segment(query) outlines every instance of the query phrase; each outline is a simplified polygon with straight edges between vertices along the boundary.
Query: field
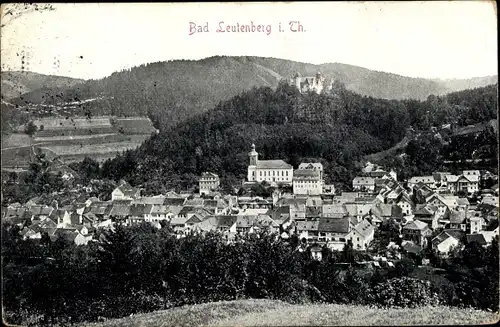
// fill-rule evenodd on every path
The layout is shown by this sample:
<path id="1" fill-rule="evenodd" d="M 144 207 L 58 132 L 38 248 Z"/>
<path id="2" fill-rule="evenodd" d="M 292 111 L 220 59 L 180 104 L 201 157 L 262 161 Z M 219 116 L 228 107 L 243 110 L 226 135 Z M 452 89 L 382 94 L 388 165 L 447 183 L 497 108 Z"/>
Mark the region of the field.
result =
<path id="1" fill-rule="evenodd" d="M 382 309 L 363 306 L 328 304 L 320 304 L 292 305 L 280 301 L 264 300 L 239 300 L 210 303 L 176 308 L 96 323 L 86 323 L 81 326 L 107 327 L 136 326 L 146 327 L 151 326 L 292 326 L 351 325 L 355 326 L 368 325 L 450 325 L 457 324 L 461 325 L 495 323 L 499 318 L 498 313 L 494 313 L 476 310 L 444 307 L 425 307 L 414 309 Z"/>
<path id="2" fill-rule="evenodd" d="M 156 131 L 148 117 L 134 117 L 120 118 L 108 116 L 100 117 L 86 118 L 70 117 L 66 118 L 50 117 L 40 118 L 33 122 L 39 129 L 32 138 L 25 134 L 23 125 L 18 127 L 19 132 L 2 137 L 2 168 L 9 169 L 20 167 L 27 168 L 33 152 L 30 147 L 30 143 L 36 151 L 40 150 L 61 158 L 65 162 L 79 161 L 88 156 L 98 161 L 102 161 L 113 157 L 117 154 L 126 150 L 136 148 L 148 138 L 151 134 Z"/>
<path id="3" fill-rule="evenodd" d="M 15 133 L 4 137 L 2 134 L 1 147 L 3 149 L 13 147 L 18 147 L 28 145 L 30 144 L 30 138 L 27 134 L 21 133 Z"/>

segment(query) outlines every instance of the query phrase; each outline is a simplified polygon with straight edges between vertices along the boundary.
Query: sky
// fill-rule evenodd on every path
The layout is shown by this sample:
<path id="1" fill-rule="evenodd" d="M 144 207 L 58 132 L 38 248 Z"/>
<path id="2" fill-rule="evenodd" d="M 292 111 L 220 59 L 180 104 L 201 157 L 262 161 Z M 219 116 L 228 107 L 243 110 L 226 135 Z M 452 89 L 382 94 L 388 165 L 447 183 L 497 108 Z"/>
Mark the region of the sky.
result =
<path id="1" fill-rule="evenodd" d="M 496 75 L 498 70 L 496 6 L 492 1 L 453 1 L 413 2 L 315 2 L 237 3 L 109 3 L 52 4 L 55 10 L 43 11 L 33 9 L 13 10 L 13 15 L 5 14 L 10 7 L 2 5 L 1 52 L 1 71 L 24 69 L 40 73 L 88 79 L 102 78 L 116 71 L 151 62 L 181 59 L 200 59 L 217 55 L 242 55 L 280 58 L 316 64 L 336 62 L 413 77 L 436 78 L 465 78 Z M 224 28 L 228 25 L 245 24 L 264 25 L 263 32 L 217 32 L 221 21 Z M 190 35 L 190 23 L 208 27 L 208 32 L 198 32 Z M 288 24 L 292 21 L 299 21 L 304 30 L 300 32 L 291 32 Z M 264 32 L 267 25 L 271 25 L 271 33 Z"/>

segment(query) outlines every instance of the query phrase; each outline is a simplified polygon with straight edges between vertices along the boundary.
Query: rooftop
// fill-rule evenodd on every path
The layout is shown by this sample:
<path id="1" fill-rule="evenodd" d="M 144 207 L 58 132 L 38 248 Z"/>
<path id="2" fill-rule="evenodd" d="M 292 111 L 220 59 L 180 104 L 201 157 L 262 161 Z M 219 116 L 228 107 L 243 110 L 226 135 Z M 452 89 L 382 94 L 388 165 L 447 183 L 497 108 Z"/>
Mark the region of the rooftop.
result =
<path id="1" fill-rule="evenodd" d="M 257 169 L 293 169 L 293 166 L 289 164 L 282 160 L 258 160 L 256 165 Z"/>

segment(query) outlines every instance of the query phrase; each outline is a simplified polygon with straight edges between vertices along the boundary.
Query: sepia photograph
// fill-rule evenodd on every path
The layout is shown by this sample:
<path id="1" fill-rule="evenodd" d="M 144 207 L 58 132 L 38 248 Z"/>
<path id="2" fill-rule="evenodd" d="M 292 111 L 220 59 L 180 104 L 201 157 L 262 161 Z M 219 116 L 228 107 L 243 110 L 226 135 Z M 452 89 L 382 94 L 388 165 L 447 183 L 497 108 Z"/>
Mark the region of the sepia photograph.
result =
<path id="1" fill-rule="evenodd" d="M 3 325 L 12 326 L 166 327 L 171 326 L 351 326 L 493 325 L 499 322 L 498 54 L 496 1 L 362 1 L 296 2 L 86 3 L 5 3 L 0 6 L 1 120 L 1 298 Z"/>

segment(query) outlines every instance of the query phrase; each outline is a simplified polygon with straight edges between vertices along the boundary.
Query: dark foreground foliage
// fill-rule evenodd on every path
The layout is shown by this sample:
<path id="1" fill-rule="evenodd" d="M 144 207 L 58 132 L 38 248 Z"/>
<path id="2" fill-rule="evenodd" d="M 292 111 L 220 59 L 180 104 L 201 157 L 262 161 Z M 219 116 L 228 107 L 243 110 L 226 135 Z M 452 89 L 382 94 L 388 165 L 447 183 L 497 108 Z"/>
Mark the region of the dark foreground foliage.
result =
<path id="1" fill-rule="evenodd" d="M 165 309 L 180 305 L 249 298 L 262 298 L 282 300 L 292 303 L 323 302 L 332 303 L 367 304 L 394 307 L 412 307 L 439 303 L 460 306 L 470 306 L 498 311 L 498 241 L 486 250 L 472 242 L 452 262 L 444 263 L 447 283 L 445 287 L 435 281 L 409 277 L 409 271 L 397 268 L 393 271 L 362 269 L 340 264 L 364 257 L 363 253 L 354 253 L 348 249 L 339 253 L 325 251 L 324 259 L 320 262 L 311 260 L 308 252 L 299 252 L 293 242 L 281 240 L 275 235 L 266 234 L 246 236 L 236 243 L 227 244 L 221 235 L 212 232 L 204 236 L 192 235 L 179 239 L 172 235 L 168 227 L 158 230 L 148 225 L 125 227 L 118 226 L 114 232 L 104 231 L 97 236 L 98 241 L 85 246 L 68 245 L 59 240 L 53 243 L 44 238 L 38 242 L 20 240 L 18 228 L 4 224 L 2 230 L 3 286 L 3 303 L 8 323 L 39 325 L 66 324 L 126 316 L 136 313 Z"/>

